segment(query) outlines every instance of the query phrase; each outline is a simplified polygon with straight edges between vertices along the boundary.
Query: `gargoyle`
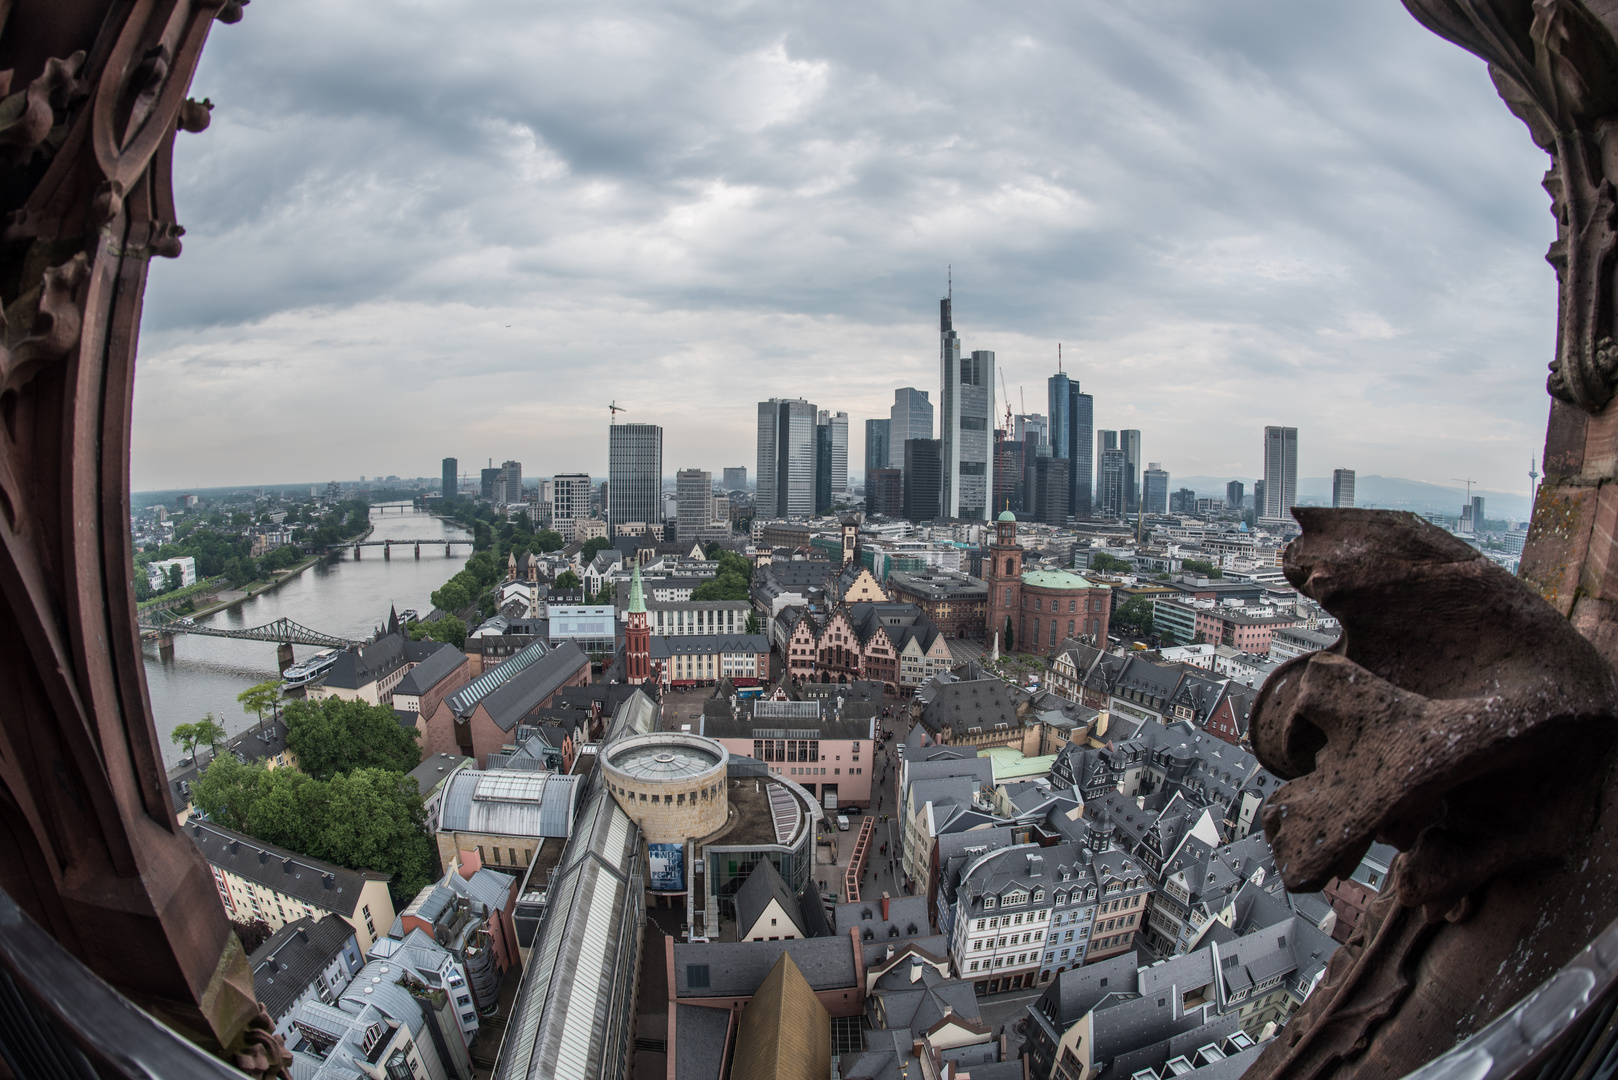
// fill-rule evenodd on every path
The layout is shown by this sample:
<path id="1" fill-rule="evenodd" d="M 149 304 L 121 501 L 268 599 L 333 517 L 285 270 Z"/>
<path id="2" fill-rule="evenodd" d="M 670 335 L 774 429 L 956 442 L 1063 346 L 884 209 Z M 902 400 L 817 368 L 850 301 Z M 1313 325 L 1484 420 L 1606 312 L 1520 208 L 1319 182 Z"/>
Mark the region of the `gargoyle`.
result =
<path id="1" fill-rule="evenodd" d="M 1592 645 L 1530 588 L 1459 540 L 1410 513 L 1298 508 L 1303 535 L 1288 548 L 1284 569 L 1291 582 L 1341 620 L 1344 631 L 1335 647 L 1291 660 L 1271 676 L 1255 703 L 1250 733 L 1260 761 L 1289 782 L 1267 800 L 1262 819 L 1289 889 L 1311 892 L 1352 871 L 1375 838 L 1403 851 L 1359 938 L 1335 954 L 1323 984 L 1249 1073 L 1251 1077 L 1399 1076 L 1471 1034 L 1576 953 L 1618 910 L 1610 888 L 1591 889 L 1608 857 L 1604 838 L 1618 834 L 1611 795 L 1618 738 L 1618 678 Z"/>

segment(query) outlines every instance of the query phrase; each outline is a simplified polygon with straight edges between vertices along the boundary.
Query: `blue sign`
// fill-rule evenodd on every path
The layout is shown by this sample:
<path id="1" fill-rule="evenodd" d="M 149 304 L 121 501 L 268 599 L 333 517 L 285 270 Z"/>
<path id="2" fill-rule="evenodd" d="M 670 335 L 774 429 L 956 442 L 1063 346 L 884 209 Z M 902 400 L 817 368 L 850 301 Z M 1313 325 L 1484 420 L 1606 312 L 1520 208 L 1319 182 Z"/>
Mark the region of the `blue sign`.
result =
<path id="1" fill-rule="evenodd" d="M 650 889 L 660 892 L 679 892 L 685 890 L 684 857 L 684 845 L 677 843 L 649 843 Z"/>

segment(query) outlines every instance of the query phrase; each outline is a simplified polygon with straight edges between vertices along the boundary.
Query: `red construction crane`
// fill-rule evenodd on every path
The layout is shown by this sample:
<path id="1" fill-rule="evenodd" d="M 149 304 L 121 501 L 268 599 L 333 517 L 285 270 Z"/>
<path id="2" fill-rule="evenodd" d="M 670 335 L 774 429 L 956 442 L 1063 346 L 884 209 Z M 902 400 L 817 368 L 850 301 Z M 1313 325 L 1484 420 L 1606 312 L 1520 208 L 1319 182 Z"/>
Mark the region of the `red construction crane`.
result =
<path id="1" fill-rule="evenodd" d="M 609 408 L 611 415 L 611 420 L 610 422 L 615 424 L 616 418 L 616 413 L 620 411 L 627 411 L 627 407 L 620 407 L 616 405 L 615 399 L 609 406 Z"/>

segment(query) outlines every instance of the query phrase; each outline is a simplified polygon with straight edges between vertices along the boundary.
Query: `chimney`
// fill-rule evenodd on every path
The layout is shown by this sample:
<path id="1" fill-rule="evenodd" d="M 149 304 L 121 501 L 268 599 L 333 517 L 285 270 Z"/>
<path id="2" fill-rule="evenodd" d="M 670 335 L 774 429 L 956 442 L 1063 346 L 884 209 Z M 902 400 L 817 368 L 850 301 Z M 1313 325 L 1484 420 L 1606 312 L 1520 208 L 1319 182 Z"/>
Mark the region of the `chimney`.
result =
<path id="1" fill-rule="evenodd" d="M 289 874 L 293 873 L 293 859 L 289 857 L 283 860 L 283 871 L 285 874 Z"/>
<path id="2" fill-rule="evenodd" d="M 1028 872 L 1030 877 L 1037 877 L 1041 876 L 1044 859 L 1042 855 L 1028 855 Z"/>
<path id="3" fill-rule="evenodd" d="M 334 885 L 334 875 L 330 873 L 327 873 L 322 876 L 322 885 L 323 889 L 328 890 L 332 889 Z"/>
<path id="4" fill-rule="evenodd" d="M 889 920 L 890 896 L 889 892 L 883 892 L 881 898 L 881 905 L 882 917 L 884 921 Z"/>
<path id="5" fill-rule="evenodd" d="M 910 982 L 914 983 L 920 980 L 924 964 L 919 958 L 913 957 L 912 959 L 910 973 Z"/>
<path id="6" fill-rule="evenodd" d="M 307 944 L 309 939 L 306 928 L 300 927 L 297 932 L 297 935 L 303 943 Z"/>

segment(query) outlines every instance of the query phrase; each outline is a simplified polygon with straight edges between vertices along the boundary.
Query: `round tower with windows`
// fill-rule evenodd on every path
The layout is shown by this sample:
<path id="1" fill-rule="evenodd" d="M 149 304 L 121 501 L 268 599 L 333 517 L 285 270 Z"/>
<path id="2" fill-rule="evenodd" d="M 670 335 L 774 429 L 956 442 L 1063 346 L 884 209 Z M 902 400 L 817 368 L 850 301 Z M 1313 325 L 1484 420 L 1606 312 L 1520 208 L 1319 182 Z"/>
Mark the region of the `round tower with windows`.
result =
<path id="1" fill-rule="evenodd" d="M 990 642 L 998 633 L 1001 652 L 1015 651 L 1018 645 L 1012 628 L 1020 605 L 1023 549 L 1017 542 L 1017 524 L 1015 516 L 1007 509 L 1000 514 L 996 523 L 996 540 L 990 547 L 990 553 L 984 576 L 988 589 L 985 640 Z"/>

